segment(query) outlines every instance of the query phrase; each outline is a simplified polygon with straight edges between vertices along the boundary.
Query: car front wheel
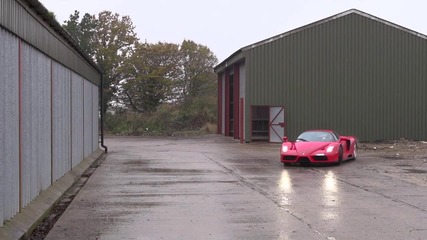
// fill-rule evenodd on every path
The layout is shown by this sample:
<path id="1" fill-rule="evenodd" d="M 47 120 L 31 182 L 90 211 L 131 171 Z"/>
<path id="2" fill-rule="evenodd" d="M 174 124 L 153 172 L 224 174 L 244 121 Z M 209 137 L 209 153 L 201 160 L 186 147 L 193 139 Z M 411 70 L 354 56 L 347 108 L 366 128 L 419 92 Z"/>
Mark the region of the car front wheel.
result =
<path id="1" fill-rule="evenodd" d="M 353 156 L 353 160 L 356 160 L 357 154 L 357 144 L 355 144 L 354 147 Z"/>
<path id="2" fill-rule="evenodd" d="M 340 165 L 342 163 L 343 157 L 343 149 L 341 145 L 339 148 L 338 160 L 337 165 Z"/>

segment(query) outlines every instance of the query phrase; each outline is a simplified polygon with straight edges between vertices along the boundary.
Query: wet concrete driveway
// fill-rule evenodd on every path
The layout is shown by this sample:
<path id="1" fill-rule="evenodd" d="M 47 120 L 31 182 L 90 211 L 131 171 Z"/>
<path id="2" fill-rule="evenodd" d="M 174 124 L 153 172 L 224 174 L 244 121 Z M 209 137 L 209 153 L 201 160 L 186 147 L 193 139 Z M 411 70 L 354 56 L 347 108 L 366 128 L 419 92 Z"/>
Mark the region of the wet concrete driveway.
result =
<path id="1" fill-rule="evenodd" d="M 360 152 L 357 160 L 345 163 L 340 166 L 316 167 L 284 167 L 279 161 L 279 145 L 262 143 L 241 144 L 231 139 L 216 135 L 191 138 L 112 137 L 105 140 L 110 152 L 50 232 L 46 239 L 427 239 L 427 184 L 418 180 L 417 175 L 410 180 L 383 170 L 387 159 L 372 157 Z"/>

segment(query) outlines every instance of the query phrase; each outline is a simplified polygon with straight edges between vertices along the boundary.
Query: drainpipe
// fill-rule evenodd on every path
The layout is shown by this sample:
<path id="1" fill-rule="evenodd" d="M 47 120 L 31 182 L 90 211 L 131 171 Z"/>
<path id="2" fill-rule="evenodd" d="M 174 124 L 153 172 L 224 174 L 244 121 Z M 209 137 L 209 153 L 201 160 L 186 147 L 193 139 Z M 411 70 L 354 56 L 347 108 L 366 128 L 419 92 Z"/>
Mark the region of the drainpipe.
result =
<path id="1" fill-rule="evenodd" d="M 103 94 L 103 82 L 104 74 L 101 73 L 101 77 L 100 92 L 100 103 L 101 107 L 100 116 L 101 124 L 100 122 L 101 140 L 101 147 L 104 148 L 104 152 L 107 153 L 108 151 L 107 145 L 106 147 L 104 144 L 104 113 L 103 109 L 104 105 Z"/>

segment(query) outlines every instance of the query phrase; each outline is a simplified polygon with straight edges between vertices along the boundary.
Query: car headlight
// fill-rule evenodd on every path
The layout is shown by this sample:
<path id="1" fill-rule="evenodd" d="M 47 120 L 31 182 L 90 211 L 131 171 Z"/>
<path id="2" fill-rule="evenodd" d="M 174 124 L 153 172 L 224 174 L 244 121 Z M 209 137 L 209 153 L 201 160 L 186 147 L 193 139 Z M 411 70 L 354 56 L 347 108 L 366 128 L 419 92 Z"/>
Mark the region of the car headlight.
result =
<path id="1" fill-rule="evenodd" d="M 333 151 L 334 147 L 335 146 L 328 146 L 326 150 L 327 153 L 329 153 Z"/>
<path id="2" fill-rule="evenodd" d="M 282 152 L 287 152 L 288 150 L 288 146 L 284 145 L 282 147 Z"/>

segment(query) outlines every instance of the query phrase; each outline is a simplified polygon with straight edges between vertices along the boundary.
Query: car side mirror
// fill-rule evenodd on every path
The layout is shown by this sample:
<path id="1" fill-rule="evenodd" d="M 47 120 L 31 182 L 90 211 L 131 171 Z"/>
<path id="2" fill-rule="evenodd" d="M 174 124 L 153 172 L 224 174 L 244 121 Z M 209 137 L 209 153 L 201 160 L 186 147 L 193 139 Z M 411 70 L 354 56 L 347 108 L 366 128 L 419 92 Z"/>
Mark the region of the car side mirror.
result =
<path id="1" fill-rule="evenodd" d="M 283 137 L 283 142 L 288 142 L 288 137 L 286 136 Z"/>

